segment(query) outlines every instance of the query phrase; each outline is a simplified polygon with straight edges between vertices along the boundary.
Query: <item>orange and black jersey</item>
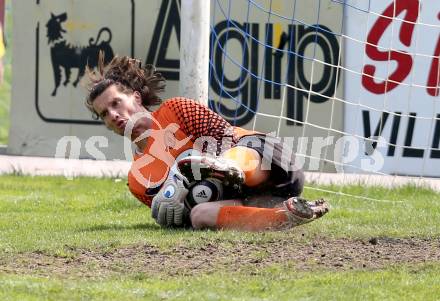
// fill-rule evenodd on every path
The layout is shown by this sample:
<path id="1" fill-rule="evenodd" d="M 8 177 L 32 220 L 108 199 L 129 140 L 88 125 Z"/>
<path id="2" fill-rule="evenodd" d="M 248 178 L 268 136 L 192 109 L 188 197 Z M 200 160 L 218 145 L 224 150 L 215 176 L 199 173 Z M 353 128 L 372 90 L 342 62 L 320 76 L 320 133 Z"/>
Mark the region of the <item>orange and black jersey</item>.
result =
<path id="1" fill-rule="evenodd" d="M 217 142 L 215 153 L 218 152 L 221 142 L 225 139 L 233 146 L 241 137 L 254 134 L 255 132 L 232 126 L 220 116 L 203 105 L 193 100 L 179 97 L 166 100 L 156 111 L 152 112 L 152 124 L 150 130 L 152 134 L 148 136 L 146 146 L 142 154 L 136 154 L 130 171 L 128 177 L 128 186 L 133 195 L 146 205 L 151 206 L 151 201 L 154 196 L 160 189 L 162 184 L 166 179 L 171 168 L 174 163 L 179 156 L 184 154 L 194 147 L 194 142 L 201 137 L 209 137 Z"/>

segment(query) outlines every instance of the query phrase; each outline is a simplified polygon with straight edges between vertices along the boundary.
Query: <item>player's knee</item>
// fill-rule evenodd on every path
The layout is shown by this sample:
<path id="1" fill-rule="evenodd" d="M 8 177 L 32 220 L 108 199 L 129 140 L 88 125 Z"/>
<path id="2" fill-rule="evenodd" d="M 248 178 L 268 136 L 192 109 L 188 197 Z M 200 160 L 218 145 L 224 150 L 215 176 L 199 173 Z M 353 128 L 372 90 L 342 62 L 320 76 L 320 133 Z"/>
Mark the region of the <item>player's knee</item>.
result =
<path id="1" fill-rule="evenodd" d="M 195 206 L 191 211 L 190 217 L 193 228 L 196 229 L 211 228 L 215 227 L 216 221 L 216 217 L 212 203 L 206 202 L 207 203 L 202 203 Z"/>
<path id="2" fill-rule="evenodd" d="M 269 170 L 261 170 L 262 158 L 258 152 L 254 149 L 243 146 L 237 146 L 232 148 L 225 151 L 222 155 L 225 158 L 235 161 L 241 168 L 245 175 L 245 184 L 250 187 L 254 187 L 259 185 L 264 182 L 269 178 L 270 172 Z"/>
<path id="3" fill-rule="evenodd" d="M 236 146 L 229 149 L 222 153 L 222 157 L 234 161 L 242 170 L 247 176 L 247 173 L 252 173 L 260 167 L 261 161 L 261 157 L 257 151 L 253 149 L 243 146 Z"/>

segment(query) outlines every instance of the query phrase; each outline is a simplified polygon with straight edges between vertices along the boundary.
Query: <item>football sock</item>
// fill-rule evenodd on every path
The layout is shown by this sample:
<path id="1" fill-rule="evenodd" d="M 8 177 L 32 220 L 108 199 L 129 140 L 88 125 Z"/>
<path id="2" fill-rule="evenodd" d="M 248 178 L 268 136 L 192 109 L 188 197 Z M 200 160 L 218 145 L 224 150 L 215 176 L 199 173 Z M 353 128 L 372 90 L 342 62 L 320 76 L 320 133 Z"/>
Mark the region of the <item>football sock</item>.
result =
<path id="1" fill-rule="evenodd" d="M 233 160 L 243 171 L 245 175 L 245 185 L 252 187 L 256 186 L 266 181 L 269 175 L 270 171 L 268 170 L 261 170 L 260 168 L 262 160 L 260 154 L 256 150 L 246 147 L 241 146 L 237 146 L 229 149 L 225 151 L 221 156 L 226 159 Z"/>
<path id="2" fill-rule="evenodd" d="M 217 218 L 217 228 L 222 229 L 229 229 L 253 231 L 258 231 L 270 229 L 276 229 L 281 227 L 287 223 L 288 218 L 284 211 L 280 208 L 263 208 L 240 206 L 225 206 L 220 208 Z"/>

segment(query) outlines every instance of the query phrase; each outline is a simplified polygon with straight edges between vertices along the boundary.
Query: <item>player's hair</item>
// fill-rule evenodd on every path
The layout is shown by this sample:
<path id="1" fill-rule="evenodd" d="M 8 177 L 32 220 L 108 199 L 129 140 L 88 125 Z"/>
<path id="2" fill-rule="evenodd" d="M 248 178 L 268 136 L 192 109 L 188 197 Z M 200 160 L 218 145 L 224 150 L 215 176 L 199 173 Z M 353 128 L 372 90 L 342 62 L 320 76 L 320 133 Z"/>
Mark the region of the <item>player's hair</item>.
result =
<path id="1" fill-rule="evenodd" d="M 140 60 L 124 56 L 119 57 L 115 56 L 107 66 L 104 62 L 104 54 L 100 51 L 98 65 L 96 70 L 87 69 L 87 73 L 89 81 L 87 84 L 88 95 L 86 99 L 86 106 L 93 114 L 93 119 L 99 119 L 98 115 L 93 106 L 93 101 L 107 89 L 110 85 L 115 85 L 120 92 L 128 94 L 136 91 L 140 93 L 142 101 L 142 105 L 147 109 L 151 106 L 159 104 L 163 100 L 157 95 L 165 90 L 166 81 L 162 74 L 157 72 L 154 66 L 148 64 L 143 66 Z"/>

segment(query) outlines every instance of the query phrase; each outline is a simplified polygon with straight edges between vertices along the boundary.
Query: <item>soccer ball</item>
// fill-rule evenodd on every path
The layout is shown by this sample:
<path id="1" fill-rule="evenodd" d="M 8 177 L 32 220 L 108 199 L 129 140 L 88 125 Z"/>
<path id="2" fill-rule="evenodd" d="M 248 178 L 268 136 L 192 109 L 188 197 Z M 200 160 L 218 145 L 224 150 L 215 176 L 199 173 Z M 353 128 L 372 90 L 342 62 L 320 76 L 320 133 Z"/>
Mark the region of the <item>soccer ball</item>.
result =
<path id="1" fill-rule="evenodd" d="M 207 178 L 203 180 L 192 185 L 189 190 L 188 196 L 186 197 L 185 204 L 188 209 L 192 209 L 195 206 L 201 203 L 207 202 L 211 202 L 221 200 L 223 193 L 223 187 L 221 181 L 217 179 L 213 178 Z"/>

